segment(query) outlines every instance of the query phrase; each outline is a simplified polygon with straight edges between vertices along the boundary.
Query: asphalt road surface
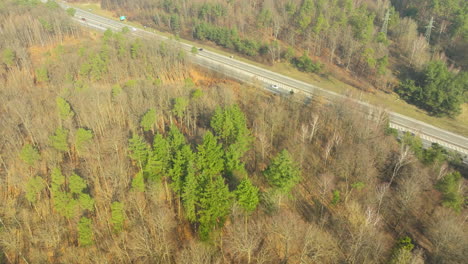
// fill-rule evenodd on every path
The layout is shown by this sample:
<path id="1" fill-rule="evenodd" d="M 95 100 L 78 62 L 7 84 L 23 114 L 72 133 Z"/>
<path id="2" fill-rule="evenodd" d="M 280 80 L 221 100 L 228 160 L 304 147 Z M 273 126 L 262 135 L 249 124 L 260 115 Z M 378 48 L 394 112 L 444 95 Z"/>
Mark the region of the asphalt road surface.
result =
<path id="1" fill-rule="evenodd" d="M 217 53 L 205 50 L 200 50 L 195 54 L 191 53 L 192 46 L 184 43 L 172 40 L 183 49 L 187 51 L 193 62 L 203 67 L 219 72 L 228 76 L 245 82 L 256 83 L 261 83 L 263 87 L 272 91 L 276 90 L 280 91 L 292 91 L 295 93 L 301 93 L 310 97 L 318 96 L 333 101 L 341 99 L 345 99 L 353 101 L 357 104 L 372 110 L 377 110 L 377 107 L 364 102 L 348 98 L 343 95 L 276 73 Z M 433 126 L 417 120 L 391 111 L 387 111 L 390 118 L 390 127 L 394 128 L 400 131 L 407 131 L 421 137 L 425 144 L 436 143 L 448 149 L 457 151 L 463 156 L 466 162 L 468 162 L 468 138 L 450 132 Z M 97 15 L 93 14 L 91 10 L 87 11 L 73 7 L 76 9 L 75 20 L 85 26 L 99 30 L 103 30 L 110 29 L 117 32 L 121 31 L 123 27 L 128 27 L 134 36 L 145 38 L 150 38 L 162 40 L 170 40 L 168 38 L 145 29 L 135 28 L 127 24 Z M 68 8 L 67 3 L 61 2 L 60 4 L 64 9 Z M 271 89 L 272 85 L 275 85 L 275 89 Z"/>

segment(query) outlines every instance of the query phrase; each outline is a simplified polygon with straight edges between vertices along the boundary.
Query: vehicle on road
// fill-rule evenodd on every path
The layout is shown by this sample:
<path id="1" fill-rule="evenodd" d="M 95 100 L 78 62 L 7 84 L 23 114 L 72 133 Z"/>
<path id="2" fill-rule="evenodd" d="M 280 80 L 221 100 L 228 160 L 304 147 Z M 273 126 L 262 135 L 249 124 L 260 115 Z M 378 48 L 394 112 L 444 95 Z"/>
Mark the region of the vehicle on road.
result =
<path id="1" fill-rule="evenodd" d="M 278 85 L 274 84 L 273 83 L 270 87 L 270 88 L 275 89 L 279 89 Z"/>
<path id="2" fill-rule="evenodd" d="M 202 51 L 203 51 L 203 48 L 200 48 L 197 50 Z"/>
<path id="3" fill-rule="evenodd" d="M 132 27 L 131 30 L 132 31 L 134 32 L 138 30 L 134 27 Z"/>
<path id="4" fill-rule="evenodd" d="M 86 18 L 82 17 L 81 19 L 82 21 L 86 21 Z"/>

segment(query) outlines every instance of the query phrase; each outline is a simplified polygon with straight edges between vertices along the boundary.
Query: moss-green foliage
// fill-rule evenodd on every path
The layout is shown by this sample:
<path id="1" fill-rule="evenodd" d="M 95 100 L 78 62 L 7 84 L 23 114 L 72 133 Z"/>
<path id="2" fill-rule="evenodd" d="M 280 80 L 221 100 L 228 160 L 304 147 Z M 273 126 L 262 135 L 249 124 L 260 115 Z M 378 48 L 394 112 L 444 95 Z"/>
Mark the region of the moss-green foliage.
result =
<path id="1" fill-rule="evenodd" d="M 314 13 L 314 4 L 312 0 L 304 0 L 298 10 L 295 23 L 296 21 L 299 31 L 304 32 L 308 27 L 312 21 L 312 17 L 311 14 Z"/>
<path id="2" fill-rule="evenodd" d="M 436 143 L 433 143 L 430 148 L 424 150 L 423 157 L 423 162 L 426 164 L 434 164 L 439 165 L 443 163 L 447 158 L 446 155 L 448 154 L 446 150 L 442 147 Z"/>
<path id="3" fill-rule="evenodd" d="M 233 105 L 224 109 L 217 108 L 211 120 L 211 126 L 222 144 L 225 151 L 225 167 L 227 171 L 231 173 L 235 170 L 243 171 L 244 167 L 241 159 L 245 153 L 249 150 L 253 139 L 247 125 L 246 119 L 244 114 L 237 105 Z"/>
<path id="4" fill-rule="evenodd" d="M 84 146 L 93 138 L 93 134 L 91 130 L 86 129 L 82 128 L 80 128 L 76 131 L 75 146 L 76 150 L 79 152 L 83 151 Z"/>
<path id="5" fill-rule="evenodd" d="M 417 136 L 414 136 L 408 132 L 405 132 L 402 137 L 401 140 L 401 142 L 403 145 L 407 145 L 413 152 L 417 158 L 422 159 L 423 155 L 423 147 L 421 138 Z"/>
<path id="6" fill-rule="evenodd" d="M 76 9 L 72 8 L 68 8 L 66 11 L 68 15 L 73 16 L 71 17 L 75 16 L 76 12 Z"/>
<path id="7" fill-rule="evenodd" d="M 54 135 L 51 135 L 49 138 L 51 146 L 55 148 L 55 149 L 59 151 L 66 152 L 69 150 L 68 145 L 68 130 L 63 128 L 57 128 L 55 131 Z"/>
<path id="8" fill-rule="evenodd" d="M 440 61 L 433 61 L 427 65 L 423 71 L 415 75 L 412 79 L 408 79 L 401 83 L 397 91 L 400 96 L 405 100 L 426 110 L 430 113 L 437 116 L 454 116 L 459 114 L 461 110 L 461 106 L 464 102 L 464 94 L 468 85 L 468 73 L 462 72 L 455 74 L 449 71 L 445 63 Z"/>
<path id="9" fill-rule="evenodd" d="M 112 86 L 112 98 L 114 99 L 118 97 L 121 93 L 122 91 L 122 87 L 120 85 L 116 84 Z"/>
<path id="10" fill-rule="evenodd" d="M 198 202 L 199 186 L 195 172 L 195 167 L 193 161 L 187 164 L 187 173 L 185 177 L 185 181 L 182 188 L 182 193 L 181 197 L 182 199 L 186 217 L 192 223 L 196 221 L 197 217 L 197 206 Z"/>
<path id="11" fill-rule="evenodd" d="M 92 220 L 86 217 L 82 217 L 79 222 L 78 225 L 78 242 L 80 246 L 84 247 L 89 246 L 94 244 L 94 237 L 92 227 Z"/>
<path id="12" fill-rule="evenodd" d="M 188 173 L 188 165 L 194 163 L 195 156 L 192 151 L 189 145 L 184 145 L 181 149 L 177 151 L 175 156 L 172 162 L 172 168 L 168 171 L 172 182 L 171 186 L 175 193 L 181 196 L 184 184 L 186 180 L 186 177 Z"/>
<path id="13" fill-rule="evenodd" d="M 145 190 L 145 184 L 143 174 L 141 171 L 137 173 L 133 179 L 131 184 L 132 186 L 132 190 L 139 192 L 144 192 Z"/>
<path id="14" fill-rule="evenodd" d="M 191 99 L 196 100 L 202 97 L 203 95 L 203 94 L 202 90 L 198 89 L 194 89 L 191 93 Z"/>
<path id="15" fill-rule="evenodd" d="M 102 50 L 99 52 L 93 54 L 89 54 L 87 57 L 86 62 L 81 65 L 79 73 L 80 76 L 89 80 L 98 81 L 103 78 L 104 74 L 108 72 L 109 58 L 107 52 L 107 46 L 103 45 Z"/>
<path id="16" fill-rule="evenodd" d="M 407 236 L 400 239 L 399 240 L 393 250 L 389 264 L 407 264 L 411 263 L 412 256 L 411 252 L 414 247 L 414 245 L 410 237 Z"/>
<path id="17" fill-rule="evenodd" d="M 283 150 L 273 159 L 268 167 L 264 172 L 264 174 L 269 184 L 279 191 L 283 193 L 289 193 L 294 186 L 300 181 L 300 175 L 301 173 L 299 167 L 295 164 L 287 150 Z"/>
<path id="18" fill-rule="evenodd" d="M 175 115 L 179 118 L 181 118 L 183 117 L 187 107 L 189 103 L 188 100 L 182 97 L 179 97 L 174 99 L 172 110 Z"/>
<path id="19" fill-rule="evenodd" d="M 160 134 L 156 134 L 153 141 L 153 147 L 148 157 L 148 160 L 144 169 L 145 178 L 152 182 L 159 181 L 162 176 L 166 175 L 169 165 L 170 158 L 169 153 L 170 149 L 169 142 Z"/>
<path id="20" fill-rule="evenodd" d="M 224 179 L 220 176 L 214 176 L 212 180 L 208 182 L 204 192 L 201 195 L 200 201 L 199 220 L 200 226 L 199 230 L 200 238 L 203 240 L 208 240 L 212 231 L 217 227 L 219 227 L 223 225 L 226 217 L 229 213 L 232 202 L 232 195 L 229 191 L 228 186 L 224 183 Z"/>
<path id="21" fill-rule="evenodd" d="M 338 204 L 341 200 L 341 194 L 339 190 L 334 190 L 332 193 L 332 199 L 331 203 L 334 205 Z"/>
<path id="22" fill-rule="evenodd" d="M 87 188 L 87 185 L 84 179 L 74 173 L 72 173 L 72 174 L 69 178 L 69 189 L 72 194 L 78 194 L 82 193 L 83 190 Z"/>
<path id="23" fill-rule="evenodd" d="M 49 76 L 47 68 L 41 67 L 43 68 L 40 68 L 36 69 L 36 78 L 37 82 L 48 82 L 49 80 Z"/>
<path id="24" fill-rule="evenodd" d="M 146 164 L 148 156 L 149 150 L 148 146 L 144 140 L 143 138 L 136 134 L 134 134 L 132 138 L 129 141 L 129 156 L 135 161 L 142 167 Z"/>
<path id="25" fill-rule="evenodd" d="M 443 196 L 442 204 L 447 207 L 451 208 L 457 212 L 460 212 L 464 203 L 464 198 L 460 190 L 461 174 L 458 172 L 454 172 L 446 175 L 438 182 L 436 186 L 438 190 L 442 192 Z"/>
<path id="26" fill-rule="evenodd" d="M 58 168 L 54 168 L 53 170 L 52 168 L 51 179 L 52 182 L 51 185 L 52 192 L 57 192 L 61 190 L 61 185 L 65 184 L 65 178 L 62 174 L 60 169 Z"/>
<path id="27" fill-rule="evenodd" d="M 16 54 L 13 49 L 7 48 L 3 50 L 2 53 L 1 61 L 8 67 L 10 67 L 14 66 L 16 59 Z"/>
<path id="28" fill-rule="evenodd" d="M 53 168 L 51 178 L 52 178 L 51 191 L 55 210 L 61 215 L 67 218 L 73 218 L 76 216 L 83 210 L 94 211 L 94 201 L 89 194 L 82 192 L 87 189 L 87 185 L 84 179 L 74 173 L 69 177 L 67 186 L 66 177 L 62 175 L 62 174 L 59 168 Z"/>
<path id="29" fill-rule="evenodd" d="M 69 103 L 64 99 L 60 97 L 57 97 L 56 100 L 57 107 L 59 115 L 62 120 L 66 120 L 71 118 L 74 116 L 74 112 L 71 109 L 71 107 Z"/>
<path id="30" fill-rule="evenodd" d="M 113 230 L 116 234 L 123 230 L 125 217 L 124 214 L 124 207 L 123 203 L 119 202 L 113 202 L 111 205 L 111 221 Z"/>
<path id="31" fill-rule="evenodd" d="M 181 149 L 186 143 L 186 139 L 185 137 L 175 125 L 171 125 L 168 136 L 168 140 L 170 148 L 170 153 L 171 161 L 175 156 L 177 151 Z"/>
<path id="32" fill-rule="evenodd" d="M 255 40 L 249 39 L 241 39 L 237 31 L 233 29 L 222 27 L 218 27 L 204 22 L 195 26 L 193 37 L 200 40 L 208 40 L 212 41 L 221 46 L 228 48 L 233 48 L 237 51 L 243 54 L 250 56 L 254 56 L 258 55 L 260 50 L 261 44 Z"/>
<path id="33" fill-rule="evenodd" d="M 126 34 L 130 32 L 130 31 L 129 27 L 126 26 L 122 28 L 121 32 L 124 34 Z"/>
<path id="34" fill-rule="evenodd" d="M 77 201 L 80 208 L 83 210 L 93 211 L 94 209 L 94 205 L 95 203 L 93 198 L 88 194 L 84 193 L 80 193 L 78 197 L 78 201 Z"/>
<path id="35" fill-rule="evenodd" d="M 200 171 L 204 176 L 208 178 L 219 174 L 224 170 L 223 162 L 223 158 L 224 154 L 222 148 L 218 143 L 216 138 L 209 130 L 205 135 L 203 139 L 203 143 L 198 146 L 197 161 L 197 165 Z"/>
<path id="36" fill-rule="evenodd" d="M 301 71 L 311 73 L 317 73 L 321 71 L 323 66 L 323 65 L 317 62 L 313 62 L 311 58 L 305 53 L 300 57 L 292 58 L 291 62 L 295 67 Z"/>
<path id="37" fill-rule="evenodd" d="M 38 196 L 46 186 L 45 182 L 44 181 L 41 177 L 37 176 L 30 178 L 26 185 L 26 197 L 28 201 L 34 204 L 37 202 L 37 198 Z"/>
<path id="38" fill-rule="evenodd" d="M 30 166 L 34 166 L 36 162 L 40 159 L 40 155 L 37 149 L 30 144 L 25 144 L 27 145 L 24 145 L 20 153 L 20 157 L 24 162 Z"/>
<path id="39" fill-rule="evenodd" d="M 254 211 L 257 207 L 258 203 L 260 202 L 259 197 L 259 191 L 258 187 L 254 186 L 251 181 L 247 178 L 244 178 L 237 187 L 236 191 L 234 192 L 236 196 L 237 201 L 242 208 L 248 213 L 250 213 Z"/>
<path id="40" fill-rule="evenodd" d="M 142 127 L 144 131 L 148 131 L 152 129 L 154 124 L 156 120 L 156 113 L 155 109 L 149 109 L 142 117 L 140 122 L 140 126 Z"/>

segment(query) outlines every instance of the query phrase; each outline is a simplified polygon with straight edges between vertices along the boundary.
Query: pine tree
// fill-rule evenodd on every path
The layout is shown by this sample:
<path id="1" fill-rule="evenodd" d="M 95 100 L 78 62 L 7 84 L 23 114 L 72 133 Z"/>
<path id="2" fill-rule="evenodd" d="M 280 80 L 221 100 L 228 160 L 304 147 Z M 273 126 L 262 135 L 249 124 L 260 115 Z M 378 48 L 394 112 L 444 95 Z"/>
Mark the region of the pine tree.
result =
<path id="1" fill-rule="evenodd" d="M 281 192 L 285 193 L 289 193 L 294 186 L 300 181 L 300 171 L 297 165 L 293 161 L 288 151 L 284 150 L 279 153 L 279 155 L 272 160 L 268 168 L 263 172 L 266 178 L 270 185 L 271 185 Z"/>
<path id="2" fill-rule="evenodd" d="M 184 116 L 185 111 L 188 105 L 188 100 L 184 98 L 180 97 L 174 99 L 173 108 L 172 110 L 175 115 L 180 119 Z"/>
<path id="3" fill-rule="evenodd" d="M 144 192 L 145 188 L 145 184 L 143 174 L 141 171 L 137 173 L 132 181 L 132 190 L 134 190 L 138 192 Z"/>
<path id="4" fill-rule="evenodd" d="M 144 131 L 147 131 L 152 130 L 154 124 L 156 120 L 156 113 L 155 109 L 149 109 L 142 117 L 140 122 L 140 126 L 142 127 Z"/>
<path id="5" fill-rule="evenodd" d="M 199 219 L 200 227 L 199 232 L 202 240 L 208 240 L 212 231 L 217 227 L 219 227 L 223 225 L 226 217 L 229 213 L 231 205 L 231 194 L 229 191 L 228 186 L 224 183 L 224 179 L 218 175 L 213 178 L 207 185 L 205 191 L 201 195 L 200 202 Z"/>
<path id="6" fill-rule="evenodd" d="M 185 137 L 174 124 L 170 128 L 168 135 L 168 138 L 170 150 L 170 154 L 171 160 L 175 157 L 176 152 L 182 148 L 186 143 L 186 141 Z"/>
<path id="7" fill-rule="evenodd" d="M 84 179 L 74 173 L 72 173 L 72 174 L 69 178 L 69 188 L 71 193 L 74 194 L 78 194 L 82 193 L 83 190 L 87 188 L 87 185 Z"/>
<path id="8" fill-rule="evenodd" d="M 197 218 L 196 212 L 198 201 L 199 188 L 196 176 L 193 162 L 189 161 L 187 168 L 187 174 L 185 178 L 185 182 L 182 191 L 182 199 L 186 217 L 191 222 L 195 222 Z"/>
<path id="9" fill-rule="evenodd" d="M 75 217 L 79 211 L 79 209 L 93 211 L 94 209 L 94 199 L 91 198 L 89 194 L 83 193 L 83 191 L 88 187 L 84 179 L 74 173 L 69 177 L 68 186 L 69 191 L 66 191 L 66 187 L 64 187 L 66 181 L 59 168 L 53 168 L 51 178 L 52 178 L 51 191 L 55 210 L 61 215 L 69 219 Z"/>
<path id="10" fill-rule="evenodd" d="M 91 130 L 88 130 L 83 128 L 79 128 L 76 132 L 75 147 L 78 152 L 82 151 L 84 146 L 87 142 L 93 138 L 93 134 Z"/>
<path id="11" fill-rule="evenodd" d="M 94 242 L 93 232 L 92 227 L 92 220 L 86 217 L 82 217 L 79 222 L 78 225 L 78 241 L 80 246 L 84 247 L 92 245 Z"/>
<path id="12" fill-rule="evenodd" d="M 248 178 L 244 178 L 237 187 L 236 191 L 235 192 L 236 197 L 239 204 L 247 213 L 249 213 L 253 212 L 256 208 L 259 202 L 259 189 L 255 186 L 252 183 Z"/>
<path id="13" fill-rule="evenodd" d="M 154 138 L 153 145 L 153 150 L 148 157 L 148 161 L 145 168 L 145 177 L 150 181 L 158 181 L 162 176 L 166 174 L 169 166 L 169 144 L 167 140 L 160 134 L 156 134 Z"/>
<path id="14" fill-rule="evenodd" d="M 215 134 L 220 140 L 225 148 L 231 145 L 236 144 L 238 145 L 238 149 L 243 152 L 247 151 L 252 140 L 251 134 L 247 126 L 246 118 L 244 114 L 236 104 L 232 106 L 224 108 L 226 109 L 217 108 L 211 120 L 211 126 L 215 132 Z"/>
<path id="15" fill-rule="evenodd" d="M 172 180 L 171 186 L 175 193 L 180 196 L 181 194 L 186 175 L 187 175 L 187 167 L 189 163 L 193 163 L 194 155 L 189 145 L 184 145 L 181 150 L 177 151 L 175 158 L 173 162 L 173 166 L 170 171 L 171 182 Z"/>
<path id="16" fill-rule="evenodd" d="M 236 170 L 244 171 L 244 165 L 241 161 L 242 156 L 249 150 L 252 141 L 252 137 L 246 123 L 246 119 L 244 114 L 237 105 L 233 105 L 224 109 L 218 108 L 213 116 L 211 120 L 211 126 L 222 143 L 225 151 L 225 167 L 227 172 L 231 173 Z"/>
<path id="17" fill-rule="evenodd" d="M 141 168 L 143 168 L 146 164 L 149 152 L 149 149 L 146 143 L 143 138 L 136 134 L 134 134 L 132 138 L 129 141 L 129 148 L 130 152 L 129 156 L 138 163 Z"/>
<path id="18" fill-rule="evenodd" d="M 61 128 L 57 128 L 54 134 L 55 135 L 50 136 L 49 139 L 52 146 L 53 147 L 57 150 L 59 151 L 66 152 L 68 151 L 68 141 L 67 143 L 68 135 L 68 130 Z"/>
<path id="19" fill-rule="evenodd" d="M 197 165 L 199 169 L 203 175 L 209 178 L 222 172 L 224 167 L 223 163 L 223 158 L 224 154 L 221 145 L 218 144 L 216 138 L 209 130 L 204 136 L 202 144 L 198 146 L 197 161 Z"/>
<path id="20" fill-rule="evenodd" d="M 66 120 L 73 117 L 74 116 L 74 112 L 71 109 L 71 107 L 69 103 L 64 99 L 60 97 L 57 97 L 56 100 L 57 107 L 59 114 L 59 115 L 62 120 Z"/>
<path id="21" fill-rule="evenodd" d="M 56 192 L 61 190 L 61 184 L 62 186 L 65 182 L 65 178 L 62 174 L 60 169 L 59 168 L 55 168 L 52 170 L 51 177 L 52 182 L 51 186 L 52 192 Z"/>
<path id="22" fill-rule="evenodd" d="M 40 159 L 40 155 L 37 149 L 35 148 L 30 144 L 26 144 L 22 149 L 20 154 L 20 158 L 27 164 L 32 167 L 33 166 L 34 166 L 36 162 Z"/>
<path id="23" fill-rule="evenodd" d="M 124 220 L 125 220 L 124 215 L 124 205 L 120 202 L 113 202 L 111 206 L 111 220 L 113 227 L 113 231 L 116 233 L 118 233 L 123 230 Z"/>
<path id="24" fill-rule="evenodd" d="M 39 176 L 35 176 L 35 177 L 30 178 L 26 185 L 26 196 L 27 200 L 33 204 L 37 203 L 37 197 L 42 191 L 46 186 L 44 180 L 40 177 Z"/>
<path id="25" fill-rule="evenodd" d="M 85 193 L 81 193 L 80 195 L 79 193 L 78 204 L 82 210 L 94 211 L 94 204 L 95 204 L 94 200 L 90 195 Z"/>

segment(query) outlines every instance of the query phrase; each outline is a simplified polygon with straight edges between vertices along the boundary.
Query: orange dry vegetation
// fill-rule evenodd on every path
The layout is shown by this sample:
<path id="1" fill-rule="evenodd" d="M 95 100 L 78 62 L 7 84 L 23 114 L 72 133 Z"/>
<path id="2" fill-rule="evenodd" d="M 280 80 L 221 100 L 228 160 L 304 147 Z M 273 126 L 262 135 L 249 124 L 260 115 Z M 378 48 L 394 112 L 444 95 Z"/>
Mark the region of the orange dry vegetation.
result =
<path id="1" fill-rule="evenodd" d="M 61 43 L 56 43 L 43 46 L 35 45 L 28 48 L 32 64 L 35 65 L 39 65 L 43 64 L 46 59 L 49 57 L 47 56 L 43 56 L 48 53 L 53 54 L 54 54 L 54 49 L 58 47 L 59 45 L 66 46 L 71 45 L 78 44 L 83 41 L 73 37 L 68 36 L 67 35 Z"/>

